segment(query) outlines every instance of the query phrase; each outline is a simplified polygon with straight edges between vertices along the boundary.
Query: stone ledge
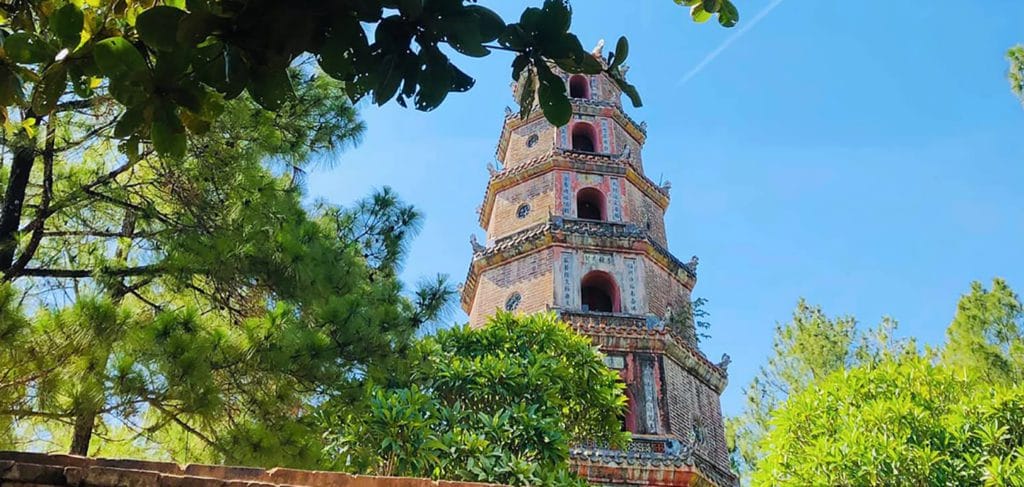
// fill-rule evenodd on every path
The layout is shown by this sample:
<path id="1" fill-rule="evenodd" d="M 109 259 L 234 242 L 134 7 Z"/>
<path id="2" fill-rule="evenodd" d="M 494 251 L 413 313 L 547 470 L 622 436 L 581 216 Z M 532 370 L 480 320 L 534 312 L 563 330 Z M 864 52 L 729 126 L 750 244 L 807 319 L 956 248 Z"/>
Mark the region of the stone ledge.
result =
<path id="1" fill-rule="evenodd" d="M 176 463 L 122 459 L 89 458 L 71 455 L 0 451 L 0 485 L 43 487 L 56 486 L 83 487 L 273 487 L 284 486 L 307 487 L 484 487 L 491 484 L 394 477 L 361 476 L 337 472 L 299 470 L 286 468 L 263 469 L 259 468 L 193 464 L 181 466 Z"/>

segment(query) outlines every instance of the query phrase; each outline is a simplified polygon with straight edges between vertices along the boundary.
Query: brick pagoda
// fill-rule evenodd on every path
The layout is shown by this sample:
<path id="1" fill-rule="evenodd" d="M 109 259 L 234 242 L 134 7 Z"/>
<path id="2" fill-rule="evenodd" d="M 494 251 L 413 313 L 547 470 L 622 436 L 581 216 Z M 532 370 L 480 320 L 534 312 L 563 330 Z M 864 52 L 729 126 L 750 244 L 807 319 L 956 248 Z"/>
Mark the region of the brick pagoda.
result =
<path id="1" fill-rule="evenodd" d="M 551 309 L 601 347 L 609 366 L 619 371 L 627 386 L 629 409 L 624 425 L 635 437 L 627 452 L 592 446 L 572 449 L 574 469 L 596 485 L 729 486 L 738 483 L 730 471 L 719 398 L 727 383 L 726 359 L 716 365 L 699 350 L 691 310 L 691 292 L 696 282 L 697 259 L 681 262 L 667 248 L 664 214 L 669 203 L 669 184 L 656 184 L 644 174 L 642 152 L 646 137 L 645 125 L 637 123 L 622 110 L 621 92 L 607 75 L 563 75 L 572 100 L 573 118 L 565 127 L 551 126 L 537 108 L 526 120 L 507 108 L 497 152 L 498 168 L 490 166 L 491 175 L 478 218 L 488 238 L 483 245 L 473 236 L 473 259 L 462 293 L 462 304 L 473 326 L 480 326 L 498 309 L 530 313 Z M 520 87 L 513 85 L 517 100 Z"/>

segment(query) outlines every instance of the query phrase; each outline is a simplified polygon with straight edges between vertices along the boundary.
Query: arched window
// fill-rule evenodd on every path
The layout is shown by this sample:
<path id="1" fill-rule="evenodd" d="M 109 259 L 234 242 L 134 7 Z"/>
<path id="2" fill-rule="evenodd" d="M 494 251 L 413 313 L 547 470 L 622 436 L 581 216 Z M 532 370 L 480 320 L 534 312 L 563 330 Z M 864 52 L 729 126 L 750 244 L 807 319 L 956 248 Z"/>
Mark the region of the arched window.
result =
<path id="1" fill-rule="evenodd" d="M 578 122 L 572 126 L 572 148 L 579 151 L 596 152 L 596 130 L 590 123 Z"/>
<path id="2" fill-rule="evenodd" d="M 585 76 L 578 74 L 572 76 L 569 81 L 569 90 L 571 98 L 588 99 L 590 98 L 589 82 Z"/>
<path id="3" fill-rule="evenodd" d="M 606 208 L 604 194 L 596 188 L 588 187 L 580 190 L 577 195 L 577 218 L 602 221 L 606 220 Z"/>
<path id="4" fill-rule="evenodd" d="M 581 281 L 581 302 L 585 311 L 606 312 L 620 312 L 620 306 L 619 291 L 613 277 L 608 273 L 601 271 L 592 271 L 585 275 Z"/>

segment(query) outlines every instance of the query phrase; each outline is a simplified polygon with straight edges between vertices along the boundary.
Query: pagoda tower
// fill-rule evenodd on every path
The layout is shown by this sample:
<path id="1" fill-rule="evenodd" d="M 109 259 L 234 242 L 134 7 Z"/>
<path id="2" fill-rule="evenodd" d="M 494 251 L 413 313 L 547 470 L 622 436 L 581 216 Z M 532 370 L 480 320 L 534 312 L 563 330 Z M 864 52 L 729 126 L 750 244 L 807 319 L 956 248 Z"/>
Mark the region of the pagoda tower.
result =
<path id="1" fill-rule="evenodd" d="M 627 451 L 610 450 L 599 445 L 580 445 L 570 452 L 574 470 L 595 485 L 730 486 L 738 484 L 730 470 L 719 397 L 727 383 L 727 357 L 714 364 L 698 348 L 690 297 L 696 281 L 697 258 L 683 263 L 668 251 L 664 215 L 669 202 L 669 184 L 656 184 L 644 174 L 642 151 L 646 137 L 646 124 L 636 122 L 622 109 L 620 89 L 608 75 L 568 75 L 562 72 L 573 107 L 572 120 L 560 128 L 547 122 L 537 107 L 525 120 L 507 108 L 496 155 L 499 167 L 488 166 L 491 173 L 478 219 L 487 236 L 485 244 L 472 237 L 473 259 L 460 299 L 472 326 L 481 326 L 497 309 L 528 313 L 552 310 L 599 346 L 609 367 L 618 370 L 626 385 L 629 407 L 624 426 L 635 438 Z"/>

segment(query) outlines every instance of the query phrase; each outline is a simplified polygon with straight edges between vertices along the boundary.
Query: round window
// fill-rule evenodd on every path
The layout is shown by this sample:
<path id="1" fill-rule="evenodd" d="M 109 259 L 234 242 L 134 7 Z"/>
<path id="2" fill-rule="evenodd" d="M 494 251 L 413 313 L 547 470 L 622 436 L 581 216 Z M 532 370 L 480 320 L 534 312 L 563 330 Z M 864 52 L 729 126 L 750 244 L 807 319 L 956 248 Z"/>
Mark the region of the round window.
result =
<path id="1" fill-rule="evenodd" d="M 521 219 L 526 217 L 530 212 L 531 209 L 529 204 L 524 203 L 518 207 L 516 213 L 517 217 Z"/>
<path id="2" fill-rule="evenodd" d="M 535 146 L 536 146 L 539 141 L 539 137 L 537 134 L 533 134 L 528 137 L 528 138 L 526 142 L 527 147 L 531 148 Z"/>
<path id="3" fill-rule="evenodd" d="M 516 292 L 509 296 L 506 301 L 505 306 L 506 311 L 513 311 L 517 309 L 521 301 L 522 297 L 520 293 Z"/>

